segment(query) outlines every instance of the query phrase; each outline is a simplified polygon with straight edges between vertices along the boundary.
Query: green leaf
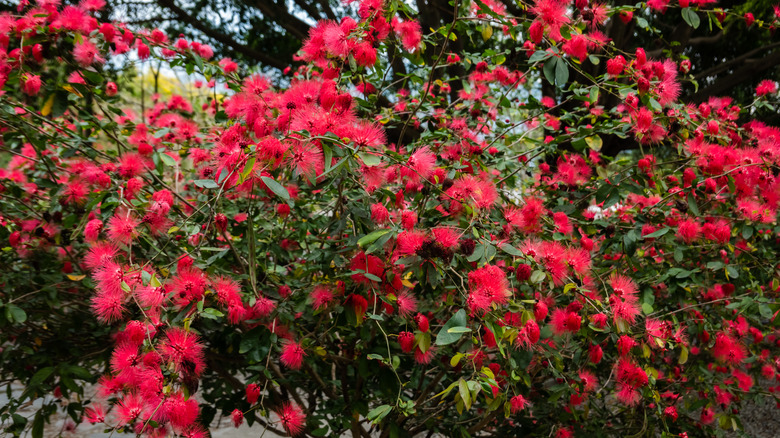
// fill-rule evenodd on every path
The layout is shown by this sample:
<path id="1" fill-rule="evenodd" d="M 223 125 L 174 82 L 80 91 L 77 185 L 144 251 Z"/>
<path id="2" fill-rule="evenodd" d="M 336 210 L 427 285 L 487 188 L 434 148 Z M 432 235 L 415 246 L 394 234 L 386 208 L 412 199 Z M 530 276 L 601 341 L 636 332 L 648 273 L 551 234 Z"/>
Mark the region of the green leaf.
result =
<path id="1" fill-rule="evenodd" d="M 678 363 L 682 365 L 686 363 L 688 359 L 688 349 L 683 345 L 682 344 L 681 349 L 680 356 L 678 360 Z"/>
<path id="2" fill-rule="evenodd" d="M 751 238 L 753 234 L 754 230 L 752 226 L 746 226 L 742 229 L 741 233 L 743 238 L 747 240 Z"/>
<path id="3" fill-rule="evenodd" d="M 471 394 L 469 390 L 467 382 L 461 378 L 458 383 L 459 394 L 467 410 L 470 409 L 472 401 L 471 398 Z"/>
<path id="4" fill-rule="evenodd" d="M 447 328 L 447 333 L 452 333 L 459 334 L 466 333 L 471 331 L 471 329 L 467 327 L 453 327 L 448 329 Z"/>
<path id="5" fill-rule="evenodd" d="M 176 165 L 176 161 L 169 155 L 166 153 L 160 153 L 159 156 L 161 161 L 168 166 L 172 167 Z"/>
<path id="6" fill-rule="evenodd" d="M 44 429 L 44 418 L 42 414 L 41 416 L 41 411 L 37 411 L 35 415 L 32 428 L 31 433 L 32 438 L 42 438 Z"/>
<path id="7" fill-rule="evenodd" d="M 460 309 L 447 321 L 437 335 L 435 343 L 438 346 L 451 344 L 457 342 L 460 338 L 463 332 L 455 333 L 448 332 L 452 328 L 466 328 L 467 321 L 466 317 L 466 313 L 464 309 Z"/>
<path id="8" fill-rule="evenodd" d="M 377 407 L 373 409 L 368 413 L 367 418 L 370 421 L 375 424 L 379 422 L 392 411 L 393 407 L 390 405 L 385 404 Z"/>
<path id="9" fill-rule="evenodd" d="M 365 152 L 360 152 L 356 154 L 361 158 L 361 159 L 365 165 L 371 167 L 379 165 L 382 161 L 380 156 Z"/>
<path id="10" fill-rule="evenodd" d="M 16 322 L 17 323 L 23 323 L 27 320 L 27 316 L 24 310 L 13 304 L 9 304 L 6 308 L 5 312 L 6 314 L 6 318 L 12 323 Z"/>
<path id="11" fill-rule="evenodd" d="M 209 319 L 215 319 L 215 320 L 224 316 L 224 313 L 216 309 L 212 308 L 205 308 L 201 314 L 201 315 Z"/>
<path id="12" fill-rule="evenodd" d="M 552 53 L 546 50 L 536 50 L 531 56 L 529 59 L 529 63 L 532 64 L 545 60 L 549 58 L 554 55 Z"/>
<path id="13" fill-rule="evenodd" d="M 697 13 L 690 8 L 684 8 L 680 11 L 685 22 L 690 26 L 695 29 L 699 27 L 700 23 L 700 19 Z"/>
<path id="14" fill-rule="evenodd" d="M 568 81 L 569 77 L 569 71 L 567 63 L 562 59 L 558 59 L 555 68 L 555 79 L 556 83 L 559 88 L 563 88 Z"/>
<path id="15" fill-rule="evenodd" d="M 546 276 L 544 272 L 539 270 L 537 270 L 532 273 L 530 280 L 533 284 L 539 283 L 544 280 Z"/>
<path id="16" fill-rule="evenodd" d="M 429 332 L 417 332 L 416 336 L 415 334 L 416 345 L 420 350 L 420 351 L 424 353 L 430 349 L 431 343 L 431 337 Z"/>
<path id="17" fill-rule="evenodd" d="M 195 186 L 208 189 L 214 189 L 219 187 L 219 186 L 215 181 L 208 179 L 202 179 L 198 180 L 195 180 L 193 183 Z"/>
<path id="18" fill-rule="evenodd" d="M 53 374 L 55 368 L 51 367 L 45 367 L 36 372 L 31 379 L 27 387 L 34 387 L 38 386 L 42 383 L 49 377 Z"/>
<path id="19" fill-rule="evenodd" d="M 680 262 L 682 262 L 683 258 L 683 252 L 681 248 L 677 247 L 674 251 L 674 260 L 679 263 Z"/>
<path id="20" fill-rule="evenodd" d="M 642 237 L 645 239 L 652 238 L 657 238 L 662 236 L 668 233 L 671 229 L 672 228 L 663 228 Z"/>
<path id="21" fill-rule="evenodd" d="M 372 243 L 392 230 L 386 229 L 381 229 L 383 230 L 378 230 L 371 233 L 360 238 L 356 244 L 360 247 L 364 247 Z"/>
<path id="22" fill-rule="evenodd" d="M 501 249 L 505 252 L 513 256 L 521 257 L 525 255 L 524 254 L 516 248 L 508 243 L 505 243 L 501 245 Z"/>
<path id="23" fill-rule="evenodd" d="M 551 85 L 555 85 L 555 75 L 557 63 L 559 62 L 559 57 L 552 57 L 545 61 L 543 68 L 543 72 L 545 77 Z"/>
<path id="24" fill-rule="evenodd" d="M 286 188 L 280 184 L 272 178 L 265 176 L 261 176 L 262 180 L 270 190 L 278 196 L 285 200 L 290 200 L 290 195 Z"/>
<path id="25" fill-rule="evenodd" d="M 603 143 L 602 139 L 597 135 L 595 135 L 590 137 L 586 137 L 584 140 L 590 149 L 594 150 L 594 151 L 598 152 L 601 150 Z"/>
<path id="26" fill-rule="evenodd" d="M 689 193 L 687 197 L 687 201 L 690 212 L 694 214 L 696 216 L 700 216 L 700 214 L 697 203 L 696 202 L 692 192 L 690 193 Z"/>

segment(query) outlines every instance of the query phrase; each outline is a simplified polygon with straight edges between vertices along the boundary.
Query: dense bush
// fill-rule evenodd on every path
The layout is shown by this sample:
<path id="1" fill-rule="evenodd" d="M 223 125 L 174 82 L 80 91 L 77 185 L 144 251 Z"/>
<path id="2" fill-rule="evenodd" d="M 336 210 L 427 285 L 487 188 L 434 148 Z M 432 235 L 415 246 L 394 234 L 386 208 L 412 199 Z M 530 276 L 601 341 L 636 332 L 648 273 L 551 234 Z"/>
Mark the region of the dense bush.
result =
<path id="1" fill-rule="evenodd" d="M 149 436 L 201 437 L 217 415 L 292 435 L 412 436 L 426 431 L 453 436 L 713 435 L 714 430 L 740 428 L 739 409 L 746 400 L 773 396 L 778 369 L 777 273 L 780 131 L 749 118 L 778 94 L 775 82 L 762 82 L 752 104 L 740 107 L 723 97 L 696 106 L 677 101 L 691 63 L 683 59 L 649 59 L 644 52 L 615 54 L 598 30 L 609 20 L 636 21 L 647 28 L 642 8 L 538 0 L 524 17 L 512 17 L 491 1 L 456 2 L 453 24 L 427 34 L 403 1 L 362 0 L 355 19 L 319 23 L 303 46 L 297 71 L 275 80 L 243 72 L 231 59 L 213 60 L 209 46 L 93 19 L 101 0 L 85 0 L 76 7 L 49 1 L 19 5 L 19 15 L 0 14 L 0 116 L 4 170 L 0 170 L 1 372 L 10 402 L 0 409 L 6 433 L 42 436 L 45 423 L 59 409 L 77 422 L 104 423 L 106 429 Z M 114 69 L 135 64 L 161 66 L 189 78 L 181 96 L 147 96 Z M 744 17 L 686 2 L 672 5 L 649 2 L 653 10 L 679 10 L 690 27 Z M 617 157 L 599 154 L 607 139 L 630 145 Z M 18 410 L 36 398 L 43 406 L 29 419 Z M 581 66 L 605 63 L 607 73 L 592 78 Z M 509 52 L 527 55 L 524 65 L 503 66 Z M 387 77 L 389 65 L 401 62 L 409 74 Z M 431 41 L 451 41 L 433 54 Z M 22 394 L 10 391 L 18 381 L 26 386 Z M 766 29 L 776 23 L 748 23 Z"/>

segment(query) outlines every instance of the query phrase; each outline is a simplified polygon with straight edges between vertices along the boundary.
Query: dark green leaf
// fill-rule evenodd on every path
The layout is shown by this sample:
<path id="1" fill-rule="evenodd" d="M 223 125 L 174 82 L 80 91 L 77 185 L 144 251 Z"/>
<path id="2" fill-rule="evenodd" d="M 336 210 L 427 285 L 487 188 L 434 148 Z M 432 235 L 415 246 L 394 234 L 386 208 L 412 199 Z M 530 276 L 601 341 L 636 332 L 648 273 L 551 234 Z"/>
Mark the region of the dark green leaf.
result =
<path id="1" fill-rule="evenodd" d="M 690 8 L 684 8 L 680 11 L 685 22 L 690 26 L 695 29 L 699 27 L 700 23 L 700 19 L 697 13 Z"/>
<path id="2" fill-rule="evenodd" d="M 278 196 L 285 200 L 289 200 L 290 198 L 289 191 L 288 193 L 287 189 L 272 178 L 265 176 L 260 177 L 262 180 L 270 190 Z"/>
<path id="3" fill-rule="evenodd" d="M 443 345 L 448 345 L 457 342 L 463 333 L 450 333 L 449 329 L 457 327 L 462 328 L 466 328 L 467 321 L 466 317 L 466 313 L 464 309 L 460 309 L 447 321 L 439 332 L 436 338 L 435 344 L 440 346 Z"/>

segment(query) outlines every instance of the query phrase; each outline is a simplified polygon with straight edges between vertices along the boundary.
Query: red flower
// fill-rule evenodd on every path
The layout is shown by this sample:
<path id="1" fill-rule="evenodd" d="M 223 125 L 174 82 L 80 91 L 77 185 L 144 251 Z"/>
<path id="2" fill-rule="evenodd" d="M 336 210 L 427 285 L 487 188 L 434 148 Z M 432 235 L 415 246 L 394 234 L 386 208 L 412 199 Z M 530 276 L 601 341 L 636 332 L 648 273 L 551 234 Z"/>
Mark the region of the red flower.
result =
<path id="1" fill-rule="evenodd" d="M 522 410 L 530 404 L 528 400 L 521 395 L 516 395 L 510 399 L 510 409 L 513 414 L 518 412 Z"/>
<path id="2" fill-rule="evenodd" d="M 240 427 L 243 422 L 244 417 L 243 412 L 239 409 L 235 409 L 231 414 L 231 418 L 235 427 L 237 428 Z"/>
<path id="3" fill-rule="evenodd" d="M 552 330 L 555 335 L 562 335 L 566 333 L 575 333 L 580 330 L 581 322 L 581 316 L 574 312 L 568 311 L 562 308 L 558 308 L 553 311 L 551 318 Z"/>
<path id="4" fill-rule="evenodd" d="M 247 400 L 250 405 L 254 405 L 259 398 L 261 390 L 260 386 L 254 383 L 247 385 L 246 390 L 246 394 Z"/>
<path id="5" fill-rule="evenodd" d="M 282 363 L 287 367 L 294 370 L 300 369 L 303 363 L 303 359 L 306 355 L 306 354 L 300 343 L 292 341 L 284 341 L 280 358 Z"/>
<path id="6" fill-rule="evenodd" d="M 165 333 L 166 339 L 158 345 L 158 350 L 162 358 L 166 361 L 172 362 L 176 367 L 179 372 L 185 372 L 196 377 L 200 376 L 205 367 L 203 356 L 203 346 L 199 343 L 197 335 L 187 332 L 180 328 L 170 328 Z"/>
<path id="7" fill-rule="evenodd" d="M 280 422 L 283 427 L 289 434 L 294 436 L 300 434 L 303 430 L 305 426 L 306 417 L 301 408 L 294 404 L 289 402 L 282 405 L 281 409 L 276 412 L 279 417 Z"/>
<path id="8" fill-rule="evenodd" d="M 399 343 L 403 352 L 407 353 L 411 352 L 414 347 L 415 338 L 413 333 L 406 331 L 399 333 L 398 338 Z"/>

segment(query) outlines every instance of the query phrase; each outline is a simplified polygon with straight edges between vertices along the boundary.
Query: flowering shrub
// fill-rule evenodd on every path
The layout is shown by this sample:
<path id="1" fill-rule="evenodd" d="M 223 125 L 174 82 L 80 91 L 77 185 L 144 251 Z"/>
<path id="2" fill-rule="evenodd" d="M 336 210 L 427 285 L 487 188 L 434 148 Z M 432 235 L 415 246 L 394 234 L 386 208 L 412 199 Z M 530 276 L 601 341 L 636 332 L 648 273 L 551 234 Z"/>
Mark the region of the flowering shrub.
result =
<path id="1" fill-rule="evenodd" d="M 22 2 L 16 15 L 0 14 L 0 70 L 3 169 L 0 173 L 1 266 L 0 373 L 12 399 L 0 411 L 6 433 L 42 436 L 46 421 L 60 409 L 76 422 L 103 423 L 107 430 L 153 436 L 202 437 L 217 416 L 295 436 L 409 436 L 430 431 L 455 436 L 711 435 L 714 428 L 740 428 L 739 409 L 746 400 L 774 396 L 778 373 L 778 232 L 780 130 L 749 119 L 753 109 L 770 106 L 778 84 L 762 81 L 752 104 L 740 108 L 724 97 L 694 107 L 677 100 L 690 62 L 611 52 L 598 30 L 609 20 L 645 20 L 633 8 L 540 0 L 529 6 L 527 17 L 513 17 L 491 0 L 456 5 L 453 24 L 425 35 L 405 2 L 363 0 L 355 17 L 316 25 L 300 52 L 302 63 L 286 86 L 242 70 L 231 59 L 213 60 L 210 46 L 94 19 L 103 1 L 85 0 L 77 6 Z M 161 62 L 187 76 L 205 92 L 167 98 L 125 95 L 107 67 L 109 59 Z M 680 13 L 689 26 L 735 16 L 685 1 Z M 607 140 L 636 144 L 637 149 L 613 157 L 599 152 Z M 493 48 L 456 50 L 456 40 L 496 41 Z M 43 404 L 29 419 L 19 409 L 36 398 Z M 594 78 L 581 67 L 604 62 L 607 70 Z M 526 58 L 522 63 L 503 65 L 518 49 Z M 658 11 L 679 6 L 656 1 L 648 6 Z M 408 73 L 386 74 L 399 61 Z M 16 380 L 26 385 L 21 394 L 10 391 Z"/>

